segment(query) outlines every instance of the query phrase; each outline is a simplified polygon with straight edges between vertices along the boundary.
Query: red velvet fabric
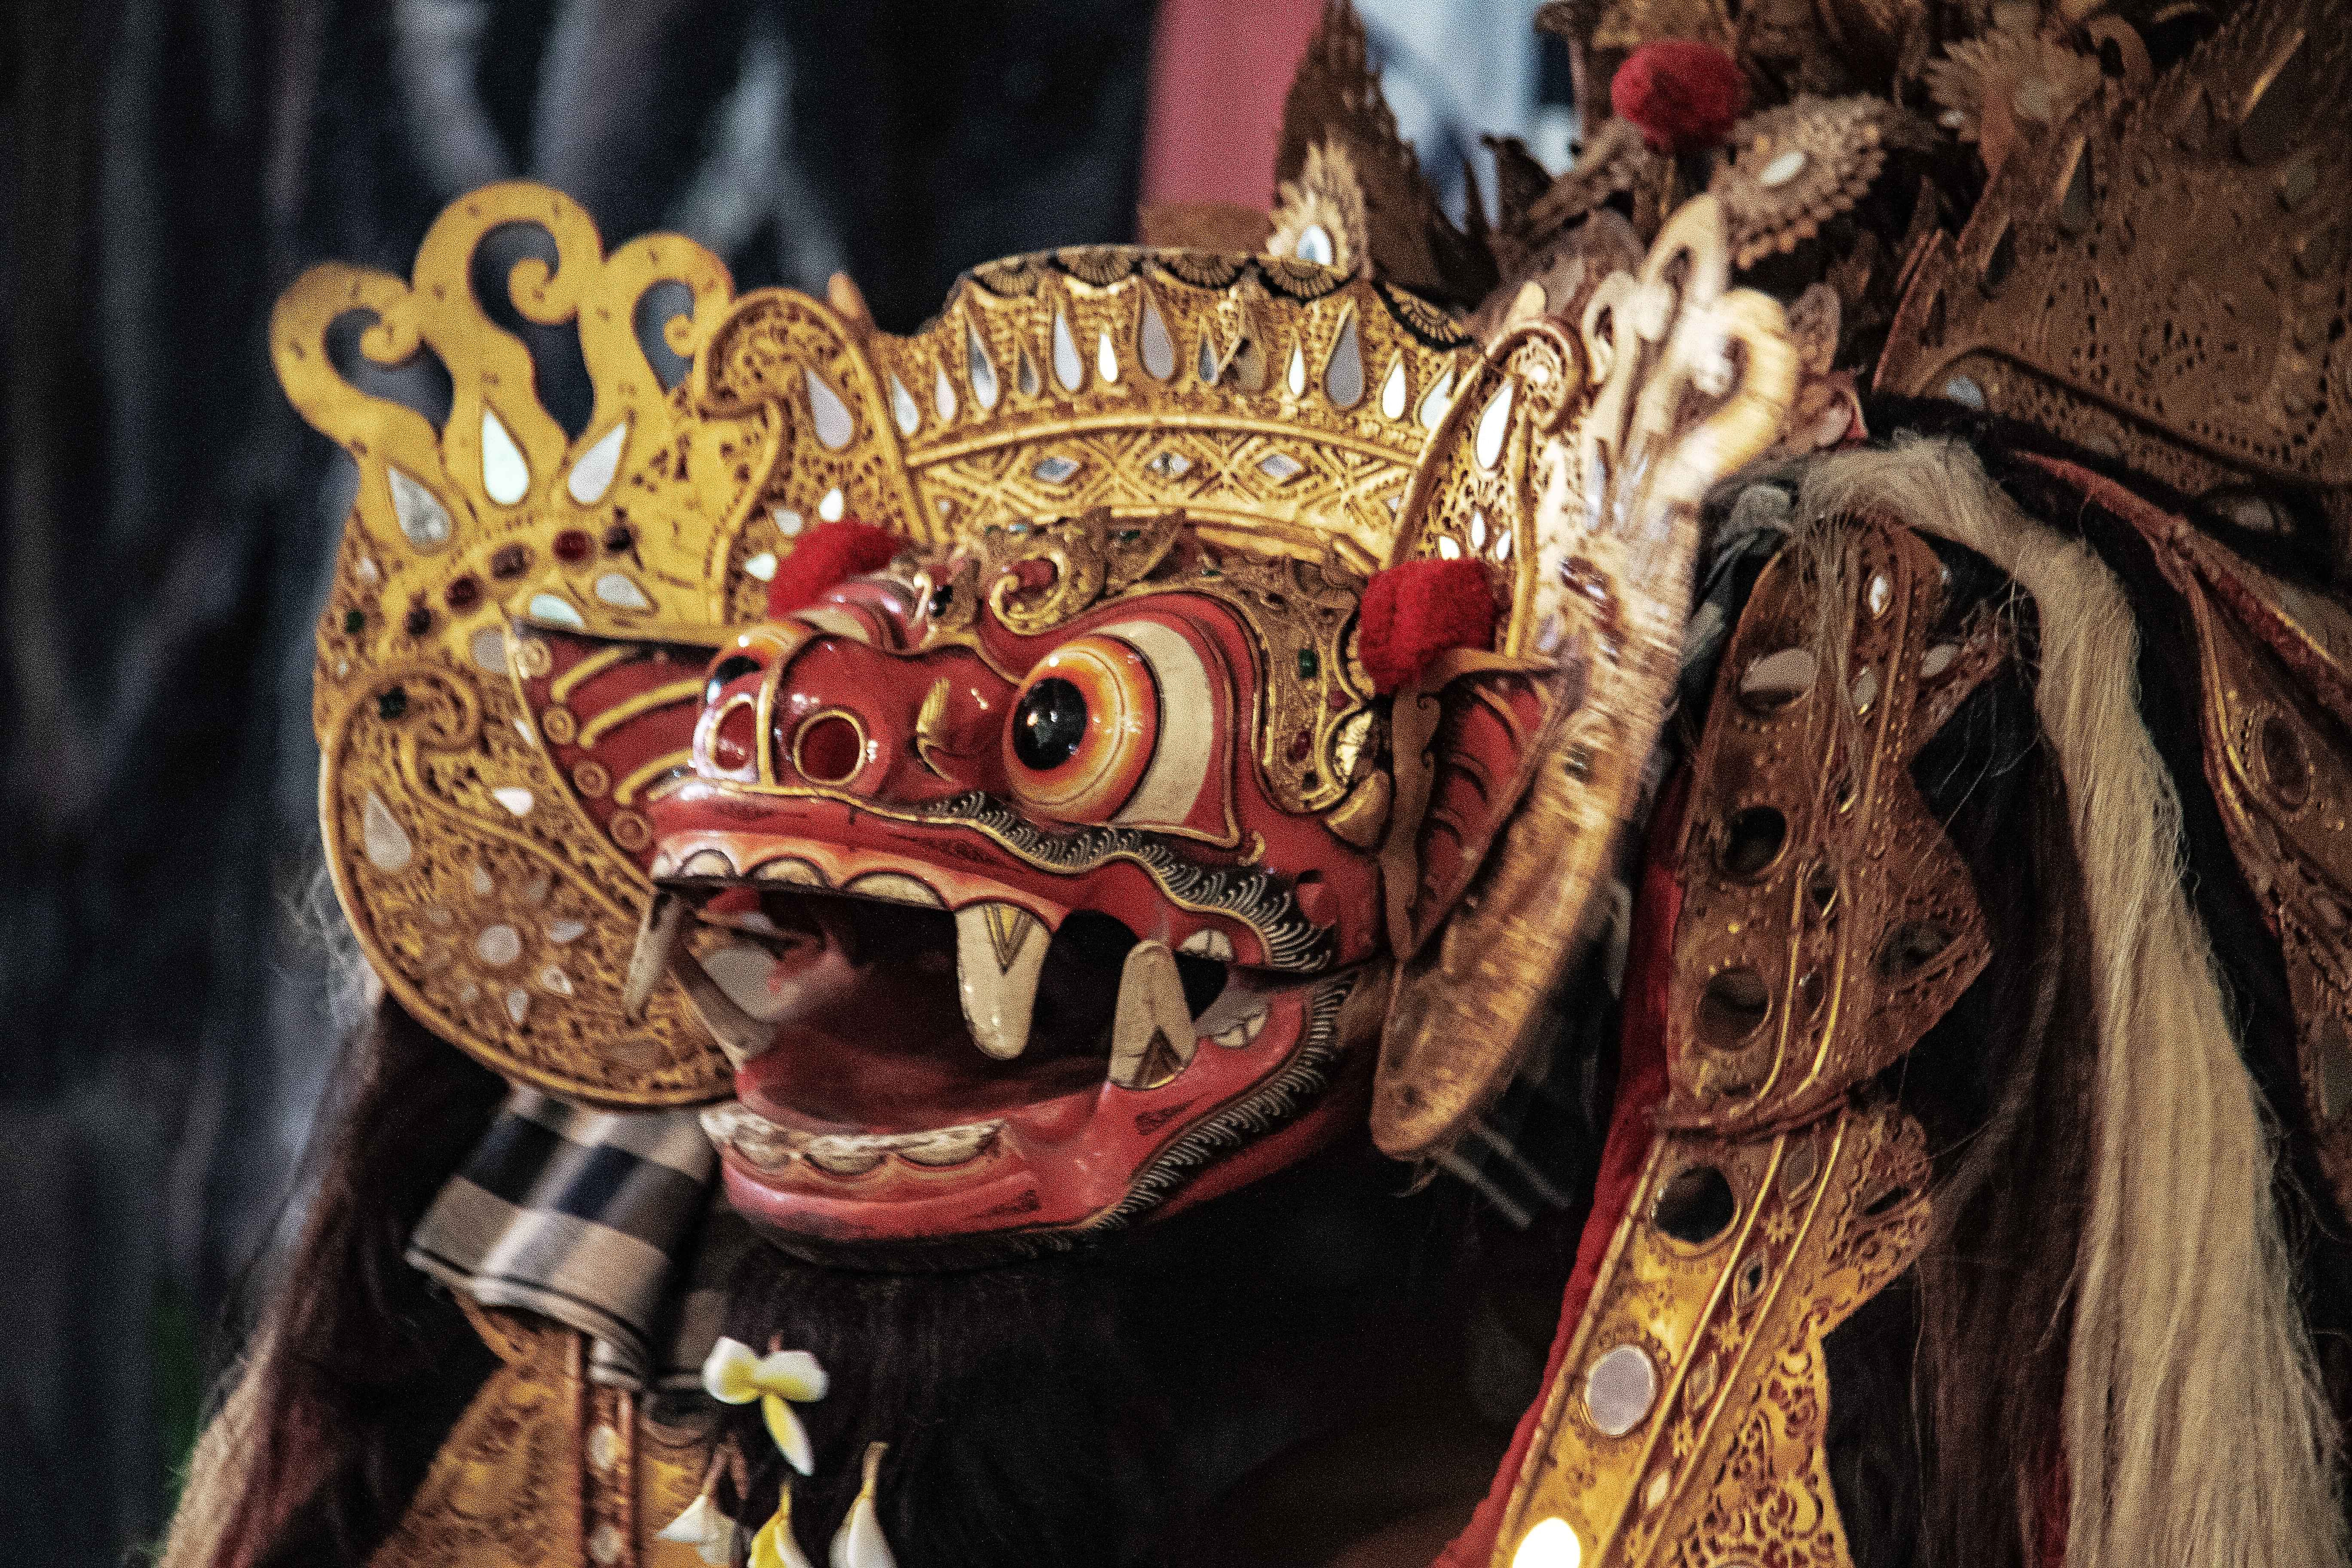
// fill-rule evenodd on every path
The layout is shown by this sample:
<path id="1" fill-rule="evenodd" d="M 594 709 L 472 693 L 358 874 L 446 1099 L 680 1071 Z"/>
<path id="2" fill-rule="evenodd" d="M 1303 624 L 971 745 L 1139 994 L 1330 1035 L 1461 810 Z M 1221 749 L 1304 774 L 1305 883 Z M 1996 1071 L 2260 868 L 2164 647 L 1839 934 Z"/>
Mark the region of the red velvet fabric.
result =
<path id="1" fill-rule="evenodd" d="M 851 518 L 819 525 L 782 558 L 769 586 L 767 612 L 774 619 L 807 606 L 830 589 L 851 577 L 878 570 L 895 557 L 904 542 L 888 531 Z"/>
<path id="2" fill-rule="evenodd" d="M 1626 58 L 1611 81 L 1611 104 L 1614 112 L 1637 125 L 1651 146 L 1664 151 L 1693 152 L 1722 144 L 1742 111 L 1746 84 L 1736 61 L 1716 46 L 1687 40 L 1668 40 L 1643 45 Z"/>
<path id="3" fill-rule="evenodd" d="M 1496 611 L 1485 567 L 1471 560 L 1417 560 L 1381 571 L 1371 578 L 1360 606 L 1359 656 L 1380 693 L 1388 694 L 1414 679 L 1437 654 L 1454 647 L 1485 647 L 1491 642 Z"/>
<path id="4" fill-rule="evenodd" d="M 1509 1498 L 1527 1462 L 1545 1398 L 1561 1374 L 1566 1356 L 1593 1290 L 1600 1267 L 1631 1202 L 1649 1154 L 1654 1110 L 1666 1092 L 1664 1037 L 1674 941 L 1683 891 L 1675 872 L 1688 788 L 1688 774 L 1678 773 L 1663 795 L 1647 836 L 1629 955 L 1621 1030 L 1619 1082 L 1589 1217 L 1583 1228 L 1544 1375 L 1544 1394 L 1524 1414 L 1486 1499 L 1478 1506 L 1470 1523 L 1438 1559 L 1432 1568 L 1488 1568 Z"/>

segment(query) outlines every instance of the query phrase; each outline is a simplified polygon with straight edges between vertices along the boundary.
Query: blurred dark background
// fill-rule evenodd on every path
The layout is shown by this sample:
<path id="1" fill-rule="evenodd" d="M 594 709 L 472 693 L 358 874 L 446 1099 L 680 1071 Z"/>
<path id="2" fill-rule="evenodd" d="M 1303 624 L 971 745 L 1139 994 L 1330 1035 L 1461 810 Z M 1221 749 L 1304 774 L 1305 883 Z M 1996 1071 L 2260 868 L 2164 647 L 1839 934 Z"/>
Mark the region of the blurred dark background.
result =
<path id="1" fill-rule="evenodd" d="M 352 1002 L 333 982 L 336 917 L 318 890 L 310 636 L 351 488 L 347 460 L 290 413 L 269 374 L 264 332 L 273 299 L 305 265 L 331 257 L 404 274 L 427 224 L 447 200 L 489 180 L 527 175 L 581 198 L 612 244 L 656 227 L 688 233 L 728 260 L 739 289 L 853 274 L 886 328 L 917 325 L 963 267 L 1008 252 L 1132 236 L 1152 93 L 1165 118 L 1153 141 L 1158 197 L 1265 202 L 1280 92 L 1322 0 L 15 0 L 0 34 L 0 1564 L 117 1564 L 157 1542 L 249 1262 L 298 1210 L 297 1164 Z M 1558 167 L 1572 121 L 1527 24 L 1536 0 L 1360 0 L 1399 118 L 1456 205 L 1478 130 L 1517 131 Z M 1155 35 L 1184 68 L 1154 76 Z"/>
<path id="2" fill-rule="evenodd" d="M 932 5 L 780 0 L 16 0 L 5 25 L 0 177 L 0 1563 L 108 1564 L 159 1535 L 238 1275 L 286 1212 L 286 1189 L 339 1032 L 316 875 L 310 636 L 348 492 L 341 455 L 291 415 L 270 376 L 263 333 L 273 298 L 306 264 L 331 256 L 404 274 L 425 226 L 446 200 L 485 181 L 522 174 L 565 187 L 591 209 L 610 243 L 655 227 L 686 231 L 726 258 L 740 289 L 852 271 L 887 327 L 919 322 L 962 267 L 997 254 L 1132 233 L 1154 7 L 1150 0 L 978 0 Z"/>

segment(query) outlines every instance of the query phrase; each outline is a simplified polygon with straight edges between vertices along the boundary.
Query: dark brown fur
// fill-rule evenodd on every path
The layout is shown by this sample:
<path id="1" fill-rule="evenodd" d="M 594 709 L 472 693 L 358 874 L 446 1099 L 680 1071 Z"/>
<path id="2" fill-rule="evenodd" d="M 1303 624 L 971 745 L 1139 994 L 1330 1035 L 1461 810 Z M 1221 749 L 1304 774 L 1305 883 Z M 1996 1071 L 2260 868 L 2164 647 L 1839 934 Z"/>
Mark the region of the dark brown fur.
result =
<path id="1" fill-rule="evenodd" d="M 362 1562 L 392 1529 L 446 1428 L 490 1368 L 488 1354 L 458 1311 L 404 1259 L 409 1234 L 442 1184 L 484 1132 L 505 1090 L 502 1081 L 425 1029 L 388 997 L 348 1045 L 306 1167 L 317 1174 L 308 1218 L 295 1247 L 268 1273 L 275 1292 L 249 1340 L 257 1349 L 257 1444 L 217 1568 Z"/>

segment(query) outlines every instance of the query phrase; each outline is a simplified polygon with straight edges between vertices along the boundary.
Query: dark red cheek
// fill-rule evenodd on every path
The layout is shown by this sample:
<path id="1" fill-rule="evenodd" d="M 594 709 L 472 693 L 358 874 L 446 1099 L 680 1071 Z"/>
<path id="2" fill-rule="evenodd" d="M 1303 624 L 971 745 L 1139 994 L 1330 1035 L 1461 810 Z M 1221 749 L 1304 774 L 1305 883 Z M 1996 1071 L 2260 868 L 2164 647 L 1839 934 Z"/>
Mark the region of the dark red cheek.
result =
<path id="1" fill-rule="evenodd" d="M 712 761 L 720 768 L 730 771 L 739 770 L 751 764 L 754 757 L 757 735 L 755 706 L 748 703 L 740 703 L 727 710 L 710 738 Z"/>

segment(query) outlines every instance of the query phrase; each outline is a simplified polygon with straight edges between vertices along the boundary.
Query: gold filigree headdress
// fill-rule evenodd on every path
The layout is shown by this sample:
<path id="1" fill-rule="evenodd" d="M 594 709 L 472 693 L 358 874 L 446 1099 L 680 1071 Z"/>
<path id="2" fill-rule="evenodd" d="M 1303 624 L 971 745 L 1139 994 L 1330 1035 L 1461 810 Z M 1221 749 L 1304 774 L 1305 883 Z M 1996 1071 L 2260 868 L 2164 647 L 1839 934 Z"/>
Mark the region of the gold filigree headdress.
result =
<path id="1" fill-rule="evenodd" d="M 429 233 L 410 281 L 334 265 L 313 269 L 281 301 L 272 334 L 279 371 L 299 409 L 359 460 L 360 489 L 318 646 L 322 821 L 339 892 L 386 985 L 433 1027 L 509 1075 L 604 1103 L 685 1103 L 724 1092 L 724 1067 L 666 982 L 639 1024 L 622 1004 L 630 941 L 649 891 L 644 794 L 684 763 L 708 649 L 764 613 L 766 582 L 811 524 L 854 514 L 939 553 L 1085 514 L 1153 521 L 1181 511 L 1202 541 L 1247 559 L 1316 564 L 1336 584 L 1417 555 L 1484 561 L 1506 605 L 1499 652 L 1575 663 L 1580 693 L 1530 752 L 1529 776 L 1559 748 L 1627 788 L 1671 674 L 1672 583 L 1655 639 L 1590 593 L 1595 573 L 1625 572 L 1646 615 L 1649 561 L 1687 551 L 1696 488 L 1768 443 L 1789 393 L 1780 312 L 1759 297 L 1727 295 L 1721 217 L 1705 202 L 1677 224 L 1641 278 L 1600 270 L 1559 319 L 1523 324 L 1484 353 L 1445 313 L 1385 281 L 1289 259 L 1112 248 L 1070 250 L 982 267 L 912 336 L 782 289 L 732 299 L 723 268 L 687 240 L 652 236 L 604 256 L 584 214 L 552 191 L 510 184 L 465 197 Z M 1258 624 L 1267 691 L 1255 722 L 1260 762 L 1291 809 L 1330 810 L 1370 765 L 1356 717 L 1371 700 L 1345 639 L 1345 606 L 1299 650 L 1279 646 L 1280 616 Z M 474 300 L 467 271 L 482 237 L 510 222 L 546 228 L 558 259 L 513 269 L 513 303 L 530 321 L 576 325 L 597 397 L 586 427 L 569 435 L 536 403 L 530 355 Z M 374 316 L 359 347 L 385 364 L 432 350 L 456 394 L 445 426 L 352 388 L 329 360 L 329 330 L 355 312 Z M 1400 1137 L 1412 1146 L 1447 1135 L 1514 1047 L 1541 984 L 1493 991 L 1492 1048 Z M 635 335 L 650 289 L 682 282 L 693 299 L 664 335 L 693 364 L 682 384 L 665 389 Z M 1538 945 L 1572 937 L 1580 900 L 1515 886 L 1484 905 Z M 550 634 L 608 644 L 548 686 Z M 1398 1072 L 1428 1054 L 1409 1021 Z"/>
<path id="2" fill-rule="evenodd" d="M 2315 0 L 2280 0 L 2244 6 L 2141 97 L 2092 96 L 2058 126 L 2009 156 L 1957 240 L 1940 236 L 1920 264 L 1876 374 L 1881 389 L 1946 398 L 2011 416 L 2129 465 L 2261 531 L 2284 528 L 2254 490 L 2265 486 L 2308 487 L 2330 523 L 2341 573 L 2352 531 L 2352 371 L 2340 337 L 2352 312 L 2352 122 L 2340 107 L 2352 90 L 2352 43 L 2339 16 Z"/>

